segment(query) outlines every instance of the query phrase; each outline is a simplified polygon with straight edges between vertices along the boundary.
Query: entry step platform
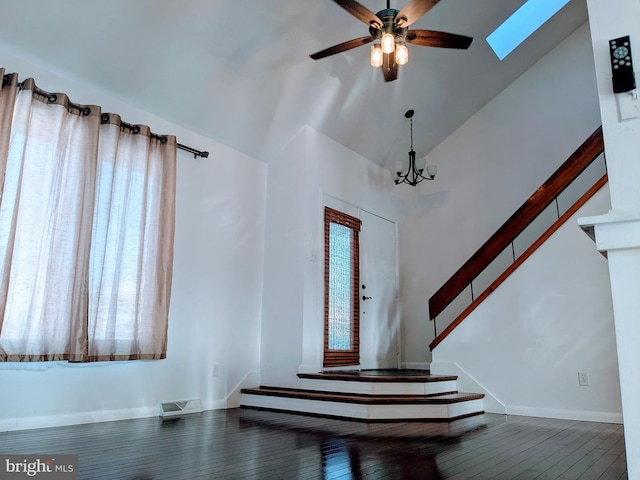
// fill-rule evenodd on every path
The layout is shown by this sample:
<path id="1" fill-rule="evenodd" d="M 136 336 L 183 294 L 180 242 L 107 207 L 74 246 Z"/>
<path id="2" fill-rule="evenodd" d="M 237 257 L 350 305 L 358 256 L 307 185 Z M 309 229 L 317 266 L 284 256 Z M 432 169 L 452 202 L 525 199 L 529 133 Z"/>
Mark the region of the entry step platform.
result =
<path id="1" fill-rule="evenodd" d="M 286 388 L 271 386 L 243 389 L 241 406 L 245 408 L 258 409 L 371 422 L 420 420 L 438 422 L 455 420 L 483 413 L 483 394 L 457 392 L 455 376 L 436 376 L 422 370 L 358 370 L 354 371 L 327 371 L 314 374 L 298 373 L 300 388 Z"/>

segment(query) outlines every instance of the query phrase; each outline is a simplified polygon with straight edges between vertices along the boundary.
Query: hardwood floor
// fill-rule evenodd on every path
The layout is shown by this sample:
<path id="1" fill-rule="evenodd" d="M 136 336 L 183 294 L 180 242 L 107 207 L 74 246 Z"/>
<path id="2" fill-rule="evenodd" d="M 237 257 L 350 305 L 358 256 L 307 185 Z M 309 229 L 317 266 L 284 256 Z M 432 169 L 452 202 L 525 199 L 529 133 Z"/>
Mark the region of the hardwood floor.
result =
<path id="1" fill-rule="evenodd" d="M 370 479 L 441 479 L 540 480 L 563 479 L 626 479 L 623 428 L 619 425 L 487 414 L 447 423 L 428 423 L 416 422 L 371 424 L 245 409 L 212 410 L 163 422 L 159 417 L 34 430 L 0 433 L 0 454 L 77 454 L 79 459 L 78 478 L 96 480 L 277 479 L 327 480 Z"/>

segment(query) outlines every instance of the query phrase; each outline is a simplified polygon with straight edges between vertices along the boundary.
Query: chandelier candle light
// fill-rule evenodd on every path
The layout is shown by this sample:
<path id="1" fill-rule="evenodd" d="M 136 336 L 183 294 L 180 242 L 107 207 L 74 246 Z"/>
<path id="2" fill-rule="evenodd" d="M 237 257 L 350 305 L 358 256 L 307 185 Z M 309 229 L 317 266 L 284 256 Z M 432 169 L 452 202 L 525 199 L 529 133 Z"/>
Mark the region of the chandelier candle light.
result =
<path id="1" fill-rule="evenodd" d="M 416 161 L 416 153 L 413 147 L 413 127 L 412 118 L 414 114 L 414 110 L 410 109 L 405 114 L 405 118 L 410 118 L 411 138 L 411 142 L 410 151 L 408 152 L 409 158 L 409 167 L 405 174 L 403 172 L 402 163 L 398 162 L 395 169 L 397 176 L 395 180 L 395 184 L 406 183 L 412 186 L 415 186 L 424 180 L 434 180 L 437 172 L 437 165 L 430 165 L 426 167 L 427 176 L 423 176 L 426 162 L 426 158 L 423 157 Z"/>

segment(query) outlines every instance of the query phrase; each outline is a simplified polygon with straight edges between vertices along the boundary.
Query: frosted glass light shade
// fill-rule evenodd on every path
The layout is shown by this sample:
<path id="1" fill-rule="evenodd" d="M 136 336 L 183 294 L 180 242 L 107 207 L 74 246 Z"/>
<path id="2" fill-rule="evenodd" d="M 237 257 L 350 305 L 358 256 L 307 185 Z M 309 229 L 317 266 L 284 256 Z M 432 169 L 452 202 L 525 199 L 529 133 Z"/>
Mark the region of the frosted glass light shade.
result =
<path id="1" fill-rule="evenodd" d="M 435 178 L 435 177 L 437 173 L 437 165 L 430 165 L 426 167 L 427 169 L 427 175 L 431 178 Z"/>
<path id="2" fill-rule="evenodd" d="M 395 60 L 398 65 L 406 65 L 408 62 L 408 58 L 409 54 L 407 46 L 403 42 L 398 44 L 396 47 Z"/>
<path id="3" fill-rule="evenodd" d="M 380 44 L 375 44 L 371 46 L 370 60 L 371 66 L 375 68 L 383 66 L 383 53 Z"/>
<path id="4" fill-rule="evenodd" d="M 426 163 L 426 157 L 423 157 L 416 160 L 416 168 L 420 171 L 424 170 Z"/>
<path id="5" fill-rule="evenodd" d="M 393 52 L 395 48 L 395 39 L 393 34 L 386 32 L 382 34 L 381 42 L 382 52 L 388 54 L 389 54 Z"/>

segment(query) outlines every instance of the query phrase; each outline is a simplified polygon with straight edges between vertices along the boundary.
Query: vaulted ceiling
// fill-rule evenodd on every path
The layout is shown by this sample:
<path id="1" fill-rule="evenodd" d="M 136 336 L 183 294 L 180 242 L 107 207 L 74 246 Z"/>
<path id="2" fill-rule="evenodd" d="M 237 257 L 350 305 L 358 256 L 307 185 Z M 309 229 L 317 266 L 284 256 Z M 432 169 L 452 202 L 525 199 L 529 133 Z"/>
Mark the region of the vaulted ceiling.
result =
<path id="1" fill-rule="evenodd" d="M 110 91 L 134 105 L 254 157 L 266 159 L 306 124 L 384 167 L 391 169 L 396 159 L 405 159 L 409 144 L 409 124 L 403 113 L 414 108 L 414 145 L 419 157 L 426 154 L 555 46 L 587 20 L 586 0 L 573 0 L 505 60 L 499 61 L 484 39 L 525 0 L 442 0 L 411 28 L 438 30 L 475 37 L 469 50 L 452 50 L 409 45 L 409 64 L 400 68 L 398 80 L 386 83 L 380 71 L 369 66 L 369 46 L 364 46 L 314 62 L 308 55 L 352 38 L 368 35 L 368 28 L 330 0 L 0 0 L 0 41 L 61 73 Z M 386 7 L 386 0 L 359 0 L 374 13 Z M 400 9 L 406 1 L 391 0 L 391 8 Z"/>

